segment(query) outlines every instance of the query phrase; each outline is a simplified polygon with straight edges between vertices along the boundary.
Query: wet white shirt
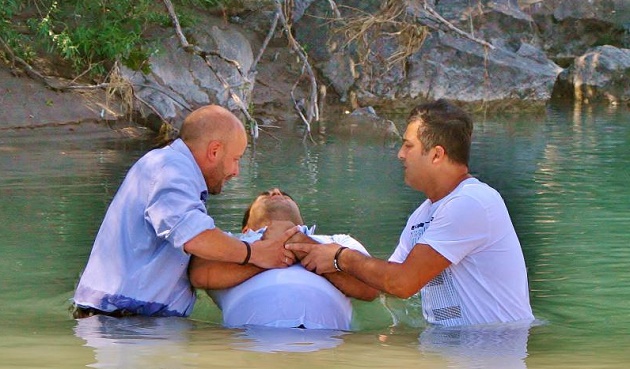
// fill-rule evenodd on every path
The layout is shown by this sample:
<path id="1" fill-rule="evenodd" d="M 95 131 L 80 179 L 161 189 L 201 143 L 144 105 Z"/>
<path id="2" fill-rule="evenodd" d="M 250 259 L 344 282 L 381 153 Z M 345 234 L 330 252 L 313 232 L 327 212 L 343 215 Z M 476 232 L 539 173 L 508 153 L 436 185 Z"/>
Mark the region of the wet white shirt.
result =
<path id="1" fill-rule="evenodd" d="M 323 277 L 309 271 L 297 264 L 287 268 L 267 270 L 234 287 L 220 290 L 207 290 L 209 294 L 223 313 L 223 324 L 228 327 L 240 327 L 246 325 L 289 328 L 303 326 L 309 329 L 351 330 L 352 312 L 351 300 Z M 358 241 L 347 235 L 337 235 L 327 236 L 310 234 L 311 238 L 321 243 L 336 243 L 361 252 L 367 255 L 367 251 Z M 249 232 L 239 237 L 251 243 L 262 238 L 262 231 Z"/>
<path id="2" fill-rule="evenodd" d="M 402 263 L 416 244 L 420 243 L 429 245 L 452 263 L 450 266 L 421 289 L 421 299 L 424 315 L 429 323 L 451 326 L 534 320 L 530 306 L 526 267 L 520 244 L 503 200 L 496 190 L 474 178 L 470 178 L 463 181 L 447 196 L 434 203 L 427 199 L 411 215 L 401 235 L 399 244 L 389 260 Z"/>

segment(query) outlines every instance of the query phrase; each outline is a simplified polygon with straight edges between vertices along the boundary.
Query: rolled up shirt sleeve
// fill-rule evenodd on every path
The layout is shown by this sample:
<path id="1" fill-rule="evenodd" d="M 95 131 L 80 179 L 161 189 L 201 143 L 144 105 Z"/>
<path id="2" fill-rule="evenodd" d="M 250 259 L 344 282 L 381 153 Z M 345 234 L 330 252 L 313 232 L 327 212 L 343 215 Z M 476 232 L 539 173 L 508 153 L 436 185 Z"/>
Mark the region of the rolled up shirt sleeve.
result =
<path id="1" fill-rule="evenodd" d="M 152 226 L 158 237 L 167 241 L 177 248 L 182 248 L 184 244 L 205 230 L 215 229 L 214 219 L 208 215 L 203 194 L 207 192 L 205 182 L 199 181 L 189 173 L 197 168 L 187 168 L 176 162 L 166 162 L 158 175 L 154 176 L 152 189 L 149 194 L 145 216 L 146 221 Z"/>

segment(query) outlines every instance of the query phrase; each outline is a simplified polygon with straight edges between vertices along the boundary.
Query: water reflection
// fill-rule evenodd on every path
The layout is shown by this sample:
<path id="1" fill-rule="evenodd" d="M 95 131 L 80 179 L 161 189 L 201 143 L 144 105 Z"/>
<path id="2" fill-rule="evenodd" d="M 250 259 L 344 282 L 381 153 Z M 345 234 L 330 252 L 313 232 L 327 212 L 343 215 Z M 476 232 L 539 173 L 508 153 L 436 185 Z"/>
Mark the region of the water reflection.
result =
<path id="1" fill-rule="evenodd" d="M 342 336 L 349 333 L 344 331 L 317 329 L 281 328 L 258 326 L 249 326 L 235 336 L 243 341 L 234 343 L 234 347 L 243 350 L 249 351 L 273 353 L 274 352 L 313 352 L 318 350 L 335 348 L 343 343 Z"/>
<path id="2" fill-rule="evenodd" d="M 95 363 L 87 365 L 96 368 L 146 368 L 153 367 L 182 368 L 186 366 L 182 358 L 186 356 L 188 350 L 189 334 L 194 326 L 193 322 L 187 319 L 179 318 L 164 318 L 130 317 L 121 319 L 100 315 L 96 315 L 89 318 L 79 319 L 74 330 L 76 336 L 84 340 L 85 345 L 94 349 Z"/>
<path id="3" fill-rule="evenodd" d="M 527 354 L 527 345 L 530 327 L 530 323 L 522 324 L 508 324 L 466 327 L 450 327 L 430 326 L 419 335 L 420 349 L 423 353 L 436 353 L 442 355 L 446 361 L 450 363 L 449 367 L 465 369 L 523 369 L 527 368 L 525 361 Z"/>

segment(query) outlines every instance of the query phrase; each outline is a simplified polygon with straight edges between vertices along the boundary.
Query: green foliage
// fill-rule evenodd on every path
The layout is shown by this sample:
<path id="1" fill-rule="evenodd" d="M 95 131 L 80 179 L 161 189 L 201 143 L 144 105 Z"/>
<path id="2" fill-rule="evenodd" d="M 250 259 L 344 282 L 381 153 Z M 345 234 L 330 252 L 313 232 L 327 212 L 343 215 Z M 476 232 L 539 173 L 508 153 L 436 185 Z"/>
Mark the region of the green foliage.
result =
<path id="1" fill-rule="evenodd" d="M 93 75 L 105 75 L 113 62 L 119 60 L 132 69 L 149 71 L 148 59 L 152 52 L 150 31 L 171 26 L 171 20 L 162 1 L 149 0 L 0 0 L 0 36 L 16 54 L 27 60 L 32 57 L 34 48 L 44 47 L 47 52 L 57 55 L 70 63 L 78 74 L 88 68 Z M 193 14 L 179 14 L 183 9 L 190 8 L 208 9 L 223 6 L 229 2 L 225 0 L 181 0 L 173 2 L 183 27 L 194 23 Z M 26 25 L 31 32 L 23 32 L 24 25 L 16 21 L 22 13 L 27 15 Z"/>
<path id="2" fill-rule="evenodd" d="M 30 47 L 28 38 L 15 30 L 11 21 L 11 19 L 23 9 L 24 1 L 16 0 L 0 0 L 0 38 L 11 49 L 16 56 L 28 61 L 31 60 L 34 55 L 32 48 Z M 0 49 L 0 56 L 4 52 Z"/>

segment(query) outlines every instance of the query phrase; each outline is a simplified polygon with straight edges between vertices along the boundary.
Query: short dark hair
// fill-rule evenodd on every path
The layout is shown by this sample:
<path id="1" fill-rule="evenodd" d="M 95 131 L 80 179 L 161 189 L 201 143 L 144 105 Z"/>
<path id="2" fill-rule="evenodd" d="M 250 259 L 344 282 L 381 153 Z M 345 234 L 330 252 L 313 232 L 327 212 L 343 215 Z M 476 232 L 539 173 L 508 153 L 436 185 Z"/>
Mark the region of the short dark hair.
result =
<path id="1" fill-rule="evenodd" d="M 440 99 L 433 102 L 421 104 L 414 108 L 409 115 L 407 122 L 409 124 L 416 122 L 421 123 L 417 133 L 419 139 L 423 146 L 425 152 L 436 146 L 442 146 L 450 159 L 454 162 L 467 165 L 470 157 L 470 150 L 472 139 L 473 121 L 470 115 L 463 110 L 444 99 Z"/>

